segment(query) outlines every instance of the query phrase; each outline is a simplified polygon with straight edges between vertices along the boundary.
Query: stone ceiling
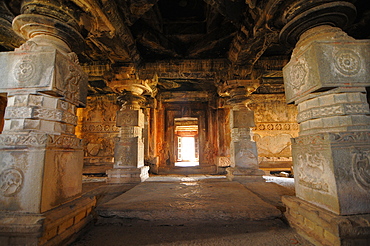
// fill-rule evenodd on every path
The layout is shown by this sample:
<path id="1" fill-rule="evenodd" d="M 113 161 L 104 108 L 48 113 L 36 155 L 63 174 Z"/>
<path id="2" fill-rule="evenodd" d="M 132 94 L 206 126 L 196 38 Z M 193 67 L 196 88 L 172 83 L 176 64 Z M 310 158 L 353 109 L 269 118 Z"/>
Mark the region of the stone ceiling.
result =
<path id="1" fill-rule="evenodd" d="M 156 0 L 27 0 L 24 2 L 36 2 L 35 9 L 43 7 L 46 15 L 51 2 L 62 2 L 64 7 L 70 10 L 78 22 L 85 41 L 81 46 L 80 61 L 90 76 L 90 93 L 111 93 L 110 81 L 124 78 L 147 79 L 155 79 L 159 90 L 207 91 L 218 90 L 226 80 L 253 80 L 258 79 L 260 83 L 255 93 L 279 93 L 283 92 L 281 69 L 289 59 L 292 48 L 291 41 L 280 32 L 292 18 L 300 15 L 310 5 L 337 2 L 330 0 L 307 1 L 302 0 Z M 21 13 L 21 0 L 6 0 L 0 3 L 0 47 L 2 51 L 12 50 L 24 41 L 11 30 L 11 20 Z M 320 18 L 335 18 L 335 13 L 346 12 L 353 23 L 345 27 L 345 31 L 355 38 L 361 39 L 370 37 L 370 10 L 366 0 L 349 1 L 357 7 L 357 17 L 347 9 L 343 10 L 331 6 L 332 17 L 323 13 Z M 302 16 L 302 24 L 306 20 Z"/>

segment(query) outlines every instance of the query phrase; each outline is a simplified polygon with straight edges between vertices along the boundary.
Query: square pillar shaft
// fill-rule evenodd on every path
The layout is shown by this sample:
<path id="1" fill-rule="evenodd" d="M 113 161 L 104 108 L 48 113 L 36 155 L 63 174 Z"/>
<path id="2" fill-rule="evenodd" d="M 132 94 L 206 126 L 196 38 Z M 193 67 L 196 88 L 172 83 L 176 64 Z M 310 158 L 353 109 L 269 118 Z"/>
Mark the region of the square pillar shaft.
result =
<path id="1" fill-rule="evenodd" d="M 109 183 L 137 183 L 143 181 L 149 177 L 148 171 L 149 167 L 144 166 L 144 145 L 142 137 L 142 134 L 144 126 L 144 115 L 141 109 L 125 109 L 117 112 L 117 126 L 120 127 L 119 139 L 116 143 L 115 148 L 115 159 L 114 168 L 110 170 L 107 170 L 108 180 Z"/>
<path id="2" fill-rule="evenodd" d="M 257 147 L 255 142 L 252 138 L 251 128 L 254 127 L 254 112 L 246 108 L 239 108 L 231 111 L 231 118 L 230 122 L 232 131 L 231 142 L 231 163 L 234 163 L 235 167 L 233 171 L 234 176 L 261 176 L 265 173 L 263 171 L 258 169 L 258 160 Z"/>
<path id="3" fill-rule="evenodd" d="M 79 196 L 82 189 L 82 174 L 83 152 L 81 140 L 74 135 L 74 129 L 77 123 L 76 106 L 84 104 L 85 89 L 79 89 L 87 85 L 87 76 L 78 65 L 56 49 L 50 47 L 37 49 L 35 45 L 33 49 L 25 50 L 21 48 L 14 52 L 0 53 L 0 63 L 4 69 L 0 69 L 0 76 L 3 80 L 0 86 L 0 91 L 8 94 L 8 100 L 4 118 L 4 128 L 0 138 L 0 210 L 36 213 L 42 213 L 58 206 Z"/>
<path id="4" fill-rule="evenodd" d="M 337 28 L 323 26 L 313 28 L 302 35 L 300 40 L 293 52 L 290 62 L 283 68 L 286 96 L 288 102 L 295 102 L 298 106 L 299 137 L 292 139 L 292 151 L 295 177 L 296 197 L 290 197 L 283 200 L 287 207 L 286 215 L 291 225 L 296 228 L 298 232 L 317 245 L 368 245 L 370 241 L 369 224 L 370 202 L 370 111 L 366 96 L 365 86 L 370 86 L 370 40 L 356 41 Z"/>

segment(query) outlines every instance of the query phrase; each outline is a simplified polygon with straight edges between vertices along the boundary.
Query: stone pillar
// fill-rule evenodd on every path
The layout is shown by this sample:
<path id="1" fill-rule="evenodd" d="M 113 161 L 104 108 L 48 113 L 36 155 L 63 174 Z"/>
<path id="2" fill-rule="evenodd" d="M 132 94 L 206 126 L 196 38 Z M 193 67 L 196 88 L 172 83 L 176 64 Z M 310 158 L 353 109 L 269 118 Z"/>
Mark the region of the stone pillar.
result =
<path id="1" fill-rule="evenodd" d="M 115 155 L 114 153 L 115 160 L 113 169 L 107 171 L 108 178 L 107 183 L 139 183 L 145 181 L 149 176 L 149 167 L 144 165 L 144 144 L 143 140 L 144 118 L 144 113 L 140 106 L 146 99 L 141 95 L 143 91 L 139 84 L 126 85 L 132 89 L 130 91 L 124 90 L 118 98 L 119 102 L 122 104 L 122 108 L 117 113 L 117 127 L 120 127 L 120 132 L 115 147 Z"/>
<path id="2" fill-rule="evenodd" d="M 6 92 L 8 98 L 6 107 L 4 128 L 0 138 L 0 240 L 6 245 L 31 245 L 42 244 L 51 239 L 59 243 L 75 232 L 75 228 L 82 228 L 77 223 L 87 216 L 86 209 L 94 205 L 87 199 L 74 200 L 80 196 L 82 189 L 82 174 L 83 152 L 81 142 L 73 133 L 77 122 L 76 107 L 85 105 L 87 85 L 87 75 L 83 72 L 78 63 L 77 55 L 71 51 L 70 47 L 78 48 L 84 41 L 78 30 L 78 22 L 70 12 L 62 8 L 57 1 L 24 1 L 22 11 L 24 12 L 13 20 L 13 28 L 28 41 L 13 52 L 0 53 L 1 75 L 0 93 Z M 74 218 L 71 208 L 61 206 L 72 202 L 74 211 L 86 213 L 79 220 Z M 58 227 L 69 220 L 73 232 Z M 54 217 L 50 218 L 50 212 Z"/>
<path id="3" fill-rule="evenodd" d="M 230 114 L 231 142 L 230 150 L 231 158 L 231 168 L 227 168 L 228 176 L 229 179 L 234 176 L 246 178 L 252 181 L 262 181 L 263 171 L 258 169 L 258 158 L 257 147 L 252 135 L 251 129 L 254 127 L 254 113 L 248 106 L 249 101 L 247 96 L 254 91 L 250 91 L 251 86 L 239 86 L 243 82 L 238 81 L 236 85 L 229 81 L 232 86 L 229 92 L 230 96 L 228 103 L 231 107 Z M 255 81 L 250 81 L 247 83 L 258 83 Z"/>
<path id="4" fill-rule="evenodd" d="M 369 245 L 370 239 L 370 119 L 365 87 L 370 85 L 370 40 L 357 41 L 345 34 L 340 28 L 324 25 L 314 27 L 308 30 L 303 29 L 290 61 L 283 69 L 287 102 L 298 104 L 299 137 L 292 139 L 292 149 L 295 177 L 296 197 L 285 197 L 283 200 L 287 207 L 286 215 L 291 225 L 296 228 L 298 232 L 317 245 Z M 337 11 L 341 11 L 341 15 L 351 13 L 353 7 L 350 3 L 342 2 L 337 2 Z M 331 9 L 330 5 L 324 4 L 320 8 L 316 7 L 306 11 L 321 10 L 316 15 L 315 20 L 327 10 Z M 340 26 L 336 19 L 332 23 Z M 323 23 L 330 23 L 330 19 Z"/>

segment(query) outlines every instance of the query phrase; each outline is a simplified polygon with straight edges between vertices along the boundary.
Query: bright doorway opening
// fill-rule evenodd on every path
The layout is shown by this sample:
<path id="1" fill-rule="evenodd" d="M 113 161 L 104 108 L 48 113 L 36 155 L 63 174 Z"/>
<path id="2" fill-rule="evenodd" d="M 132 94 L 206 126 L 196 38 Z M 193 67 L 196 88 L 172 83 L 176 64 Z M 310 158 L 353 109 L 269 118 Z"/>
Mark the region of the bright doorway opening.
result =
<path id="1" fill-rule="evenodd" d="M 175 118 L 175 135 L 177 139 L 177 145 L 175 146 L 176 160 L 175 166 L 180 167 L 190 167 L 199 165 L 199 154 L 198 131 L 198 118 Z"/>

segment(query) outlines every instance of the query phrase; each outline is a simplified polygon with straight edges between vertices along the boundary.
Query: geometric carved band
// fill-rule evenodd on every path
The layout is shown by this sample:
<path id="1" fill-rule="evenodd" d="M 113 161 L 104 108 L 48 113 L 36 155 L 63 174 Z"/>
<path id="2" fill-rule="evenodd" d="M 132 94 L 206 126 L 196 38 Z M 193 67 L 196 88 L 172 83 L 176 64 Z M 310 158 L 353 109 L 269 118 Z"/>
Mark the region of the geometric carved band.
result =
<path id="1" fill-rule="evenodd" d="M 256 123 L 256 127 L 253 128 L 254 131 L 273 131 L 271 130 L 277 131 L 285 131 L 294 130 L 294 131 L 298 130 L 298 124 L 296 123 Z"/>
<path id="2" fill-rule="evenodd" d="M 361 144 L 369 145 L 370 141 L 370 131 L 362 131 L 360 132 L 351 132 L 329 133 L 321 133 L 297 137 L 292 139 L 292 144 L 297 145 L 303 146 L 307 146 L 320 145 L 329 143 L 334 144 L 344 144 L 346 145 Z"/>
<path id="3" fill-rule="evenodd" d="M 16 134 L 6 134 L 2 133 L 4 134 L 0 134 L 0 146 L 17 146 L 40 147 L 52 147 L 65 148 L 82 149 L 82 140 L 72 135 L 56 135 L 36 133 Z"/>
<path id="4" fill-rule="evenodd" d="M 44 108 L 34 107 L 7 107 L 6 112 L 4 116 L 5 119 L 18 119 L 27 118 L 42 119 L 50 121 L 64 122 L 68 124 L 75 125 L 77 125 L 77 116 L 67 111 L 66 111 L 59 109 Z"/>
<path id="5" fill-rule="evenodd" d="M 302 112 L 299 112 L 297 118 L 298 123 L 300 123 L 311 119 L 318 118 L 334 116 L 339 115 L 363 114 L 369 114 L 370 112 L 368 104 L 361 103 L 357 103 L 355 104 L 342 104 L 332 105 L 324 107 L 313 108 Z"/>

